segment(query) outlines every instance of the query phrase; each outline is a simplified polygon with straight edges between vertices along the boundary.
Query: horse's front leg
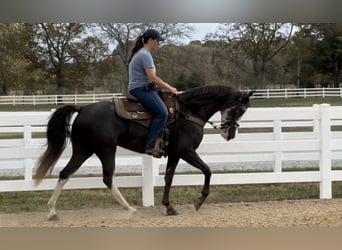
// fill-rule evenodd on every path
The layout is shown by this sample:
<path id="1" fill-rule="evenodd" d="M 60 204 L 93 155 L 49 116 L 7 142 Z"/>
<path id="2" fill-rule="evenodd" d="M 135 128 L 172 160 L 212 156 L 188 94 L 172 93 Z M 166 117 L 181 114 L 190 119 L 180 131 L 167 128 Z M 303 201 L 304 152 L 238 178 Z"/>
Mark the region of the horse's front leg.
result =
<path id="1" fill-rule="evenodd" d="M 194 205 L 197 211 L 199 209 L 204 202 L 206 198 L 209 194 L 211 171 L 209 167 L 201 160 L 197 153 L 193 150 L 193 151 L 185 153 L 183 159 L 191 165 L 201 170 L 205 177 L 204 184 L 201 194 L 201 196 L 194 201 Z"/>
<path id="2" fill-rule="evenodd" d="M 165 177 L 164 176 L 165 183 L 163 196 L 162 201 L 162 203 L 165 207 L 166 205 L 167 212 L 166 210 L 167 215 L 178 215 L 178 213 L 170 203 L 169 199 L 169 195 L 172 182 L 176 167 L 179 161 L 179 157 L 171 156 L 171 154 L 168 158 L 168 162 L 167 163 Z"/>

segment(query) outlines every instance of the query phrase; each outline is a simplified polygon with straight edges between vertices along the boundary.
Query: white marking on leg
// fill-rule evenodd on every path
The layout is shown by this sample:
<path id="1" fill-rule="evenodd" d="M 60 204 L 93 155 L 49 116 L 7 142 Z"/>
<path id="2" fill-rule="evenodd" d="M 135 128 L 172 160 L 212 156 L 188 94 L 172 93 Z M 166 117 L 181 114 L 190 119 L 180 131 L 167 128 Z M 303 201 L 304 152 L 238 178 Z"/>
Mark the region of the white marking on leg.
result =
<path id="1" fill-rule="evenodd" d="M 136 211 L 136 209 L 129 205 L 129 204 L 120 192 L 117 187 L 113 186 L 112 185 L 112 190 L 111 188 L 112 194 L 114 197 L 118 202 L 120 204 L 126 208 L 130 213 L 132 213 Z"/>
<path id="2" fill-rule="evenodd" d="M 57 215 L 55 207 L 56 203 L 65 184 L 67 183 L 68 179 L 64 179 L 66 180 L 60 180 L 58 181 L 54 190 L 48 202 L 49 213 L 47 217 L 49 219 L 47 220 L 52 220 L 57 219 Z"/>

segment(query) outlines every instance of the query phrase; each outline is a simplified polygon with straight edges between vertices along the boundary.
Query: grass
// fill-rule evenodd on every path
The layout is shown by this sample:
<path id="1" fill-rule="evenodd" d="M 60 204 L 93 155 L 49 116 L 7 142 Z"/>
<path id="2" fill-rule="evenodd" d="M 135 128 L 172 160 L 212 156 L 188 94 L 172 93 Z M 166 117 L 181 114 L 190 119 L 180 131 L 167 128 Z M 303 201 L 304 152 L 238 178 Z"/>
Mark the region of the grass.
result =
<path id="1" fill-rule="evenodd" d="M 290 184 L 266 184 L 244 185 L 217 185 L 211 186 L 211 192 L 206 202 L 211 203 L 246 202 L 276 201 L 283 200 L 319 199 L 319 183 L 292 183 Z M 94 208 L 99 207 L 103 208 L 119 206 L 114 200 L 109 190 L 105 189 L 99 189 L 93 190 L 64 190 L 63 191 L 57 203 L 57 209 L 69 210 L 87 208 Z M 47 202 L 51 195 L 52 191 L 36 191 L 32 192 L 14 192 L 0 193 L 0 213 L 9 213 L 30 212 L 47 211 Z M 200 194 L 202 187 L 198 186 L 194 187 L 190 186 L 172 187 L 170 196 L 171 202 L 176 206 L 182 204 L 191 204 Z M 135 206 L 142 206 L 142 195 L 141 188 L 121 188 L 120 190 L 129 203 Z M 335 182 L 333 185 L 333 198 L 342 198 L 342 182 Z M 161 205 L 163 192 L 163 188 L 159 187 L 155 189 L 155 201 L 156 205 Z"/>
<path id="2" fill-rule="evenodd" d="M 0 105 L 0 112 L 11 111 L 9 112 L 18 111 L 51 111 L 51 109 L 55 109 L 63 106 L 61 105 Z"/>
<path id="3" fill-rule="evenodd" d="M 23 133 L 0 133 L 0 139 L 22 139 L 23 137 Z M 44 132 L 33 132 L 32 134 L 32 138 L 44 138 L 46 137 L 46 133 Z"/>
<path id="4" fill-rule="evenodd" d="M 229 185 L 212 185 L 210 194 L 206 202 L 211 203 L 246 202 L 278 201 L 283 200 L 319 199 L 319 183 L 289 183 L 287 184 L 263 184 Z M 64 190 L 63 191 L 57 204 L 57 209 L 69 210 L 87 208 L 103 208 L 120 206 L 114 200 L 109 190 L 104 188 L 102 189 Z M 0 213 L 9 213 L 32 212 L 47 211 L 47 202 L 52 194 L 52 190 L 47 191 L 8 192 L 0 192 Z M 175 205 L 186 204 L 191 204 L 200 194 L 202 186 L 179 186 L 172 187 L 170 195 L 171 203 Z M 141 188 L 120 188 L 122 193 L 129 203 L 135 206 L 142 206 L 142 192 Z M 333 182 L 333 198 L 342 198 L 342 182 Z M 163 191 L 163 187 L 155 187 L 155 205 L 161 205 Z M 319 171 L 318 167 L 304 168 L 298 168 L 284 169 L 284 171 Z M 256 171 L 236 171 L 232 170 L 227 173 L 247 173 Z M 194 174 L 193 170 L 191 172 L 181 174 Z M 6 177 L 1 177 L 0 180 L 6 180 Z M 10 179 L 22 179 L 22 177 L 12 178 Z M 222 173 L 222 171 L 217 171 L 214 173 Z M 333 169 L 342 169 L 341 167 Z"/>

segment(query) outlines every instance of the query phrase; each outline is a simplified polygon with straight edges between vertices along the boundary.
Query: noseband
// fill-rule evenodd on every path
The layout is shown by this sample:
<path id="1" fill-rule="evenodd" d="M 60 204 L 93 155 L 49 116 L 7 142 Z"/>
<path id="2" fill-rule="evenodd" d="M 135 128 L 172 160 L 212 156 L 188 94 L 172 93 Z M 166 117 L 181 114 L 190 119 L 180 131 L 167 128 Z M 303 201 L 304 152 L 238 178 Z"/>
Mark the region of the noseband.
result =
<path id="1" fill-rule="evenodd" d="M 228 122 L 221 123 L 218 125 L 217 126 L 214 122 L 208 121 L 209 124 L 215 129 L 223 130 L 224 129 L 229 129 L 233 127 L 236 129 L 237 128 L 239 128 L 239 124 L 236 122 L 234 118 L 235 118 L 236 114 L 236 109 L 235 107 L 233 118 L 231 121 L 226 121 Z"/>
<path id="2" fill-rule="evenodd" d="M 217 125 L 213 122 L 212 121 L 208 121 L 209 124 L 215 129 L 228 129 L 232 127 L 239 128 L 240 126 L 239 124 L 234 121 L 231 121 L 223 123 Z"/>

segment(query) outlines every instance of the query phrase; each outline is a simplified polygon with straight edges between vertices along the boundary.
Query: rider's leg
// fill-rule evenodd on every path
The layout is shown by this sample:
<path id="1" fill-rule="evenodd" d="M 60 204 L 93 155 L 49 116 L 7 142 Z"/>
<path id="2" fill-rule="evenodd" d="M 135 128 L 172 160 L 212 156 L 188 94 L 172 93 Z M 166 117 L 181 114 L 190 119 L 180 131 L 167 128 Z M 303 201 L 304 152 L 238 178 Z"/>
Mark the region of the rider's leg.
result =
<path id="1" fill-rule="evenodd" d="M 148 137 L 146 144 L 146 153 L 151 154 L 156 157 L 161 157 L 164 153 L 160 148 L 160 139 L 163 134 L 163 130 L 166 124 L 168 115 L 168 111 L 164 103 L 156 90 L 147 90 L 144 88 L 131 89 L 130 93 L 137 97 L 144 107 L 151 113 L 154 118 L 151 125 L 149 132 Z"/>

